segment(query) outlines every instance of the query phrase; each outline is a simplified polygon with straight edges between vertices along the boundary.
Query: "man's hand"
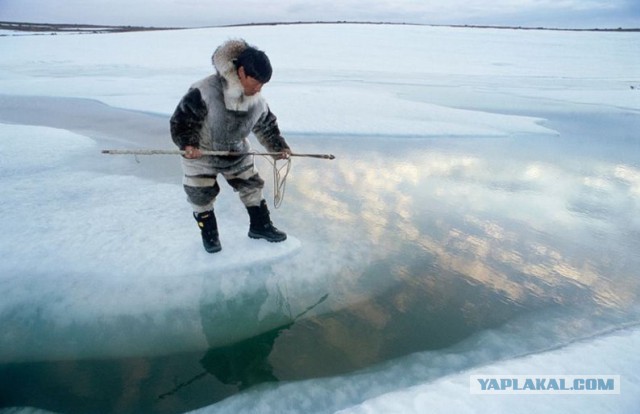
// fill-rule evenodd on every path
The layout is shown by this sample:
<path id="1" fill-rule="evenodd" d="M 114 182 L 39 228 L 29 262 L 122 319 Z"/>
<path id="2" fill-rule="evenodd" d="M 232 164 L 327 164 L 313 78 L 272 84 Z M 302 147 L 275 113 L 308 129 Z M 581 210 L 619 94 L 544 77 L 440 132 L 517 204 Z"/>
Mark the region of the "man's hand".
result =
<path id="1" fill-rule="evenodd" d="M 285 149 L 284 149 L 276 156 L 275 157 L 276 160 L 285 160 L 290 158 L 290 156 L 292 153 L 291 149 L 287 148 Z"/>
<path id="2" fill-rule="evenodd" d="M 184 148 L 185 154 L 184 152 L 184 157 L 188 159 L 194 159 L 201 158 L 202 154 L 199 148 L 192 146 L 187 146 Z"/>

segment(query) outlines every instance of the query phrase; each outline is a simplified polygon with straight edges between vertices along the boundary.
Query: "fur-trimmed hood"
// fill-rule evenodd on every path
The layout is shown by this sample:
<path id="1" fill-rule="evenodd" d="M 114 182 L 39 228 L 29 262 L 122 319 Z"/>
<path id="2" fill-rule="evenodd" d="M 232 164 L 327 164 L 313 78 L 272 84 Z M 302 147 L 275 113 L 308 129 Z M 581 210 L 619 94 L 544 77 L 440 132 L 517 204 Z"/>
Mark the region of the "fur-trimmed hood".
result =
<path id="1" fill-rule="evenodd" d="M 214 52 L 212 56 L 212 63 L 218 74 L 223 79 L 223 90 L 225 105 L 227 109 L 235 111 L 247 111 L 249 107 L 253 105 L 258 101 L 262 99 L 259 93 L 252 96 L 246 96 L 237 73 L 237 69 L 234 62 L 243 51 L 250 46 L 242 39 L 233 39 L 227 41 L 218 47 Z"/>

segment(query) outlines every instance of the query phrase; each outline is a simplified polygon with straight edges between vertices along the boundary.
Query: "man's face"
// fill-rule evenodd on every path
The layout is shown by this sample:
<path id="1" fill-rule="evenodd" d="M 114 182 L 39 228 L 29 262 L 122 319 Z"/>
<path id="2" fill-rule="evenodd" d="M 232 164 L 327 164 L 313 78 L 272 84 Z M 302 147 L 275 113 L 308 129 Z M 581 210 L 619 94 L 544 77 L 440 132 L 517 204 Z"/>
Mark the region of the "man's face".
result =
<path id="1" fill-rule="evenodd" d="M 240 67 L 238 70 L 238 76 L 240 80 L 241 85 L 243 86 L 245 96 L 252 96 L 260 92 L 262 88 L 263 84 L 254 78 L 245 74 L 244 67 Z"/>

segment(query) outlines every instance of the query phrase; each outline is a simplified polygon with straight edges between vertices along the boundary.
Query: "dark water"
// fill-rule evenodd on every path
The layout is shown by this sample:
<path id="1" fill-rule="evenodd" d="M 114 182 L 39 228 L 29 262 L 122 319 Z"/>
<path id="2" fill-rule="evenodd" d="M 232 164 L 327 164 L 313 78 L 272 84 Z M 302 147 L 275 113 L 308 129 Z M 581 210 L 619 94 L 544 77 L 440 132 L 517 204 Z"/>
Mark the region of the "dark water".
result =
<path id="1" fill-rule="evenodd" d="M 199 308 L 203 332 L 212 347 L 201 351 L 149 357 L 6 363 L 0 366 L 0 406 L 35 406 L 62 413 L 129 412 L 177 413 L 208 405 L 260 383 L 341 375 L 415 352 L 445 349 L 478 332 L 548 309 L 557 309 L 611 326 L 638 321 L 640 253 L 640 142 L 633 132 L 640 130 L 640 115 L 621 111 L 582 114 L 578 117 L 548 115 L 549 125 L 561 135 L 499 138 L 426 138 L 289 136 L 290 145 L 306 152 L 334 153 L 336 161 L 295 161 L 283 207 L 274 213 L 275 223 L 303 241 L 302 251 L 285 263 L 265 264 L 241 272 L 256 282 L 238 295 L 222 300 L 205 287 Z M 111 123 L 102 119 L 114 110 L 104 106 L 87 111 L 82 125 L 56 121 L 71 119 L 77 100 L 58 105 L 62 113 L 29 117 L 36 124 L 68 127 L 102 140 L 121 135 L 122 131 L 109 131 Z M 164 117 L 128 112 L 129 133 L 140 135 L 140 142 L 153 142 L 167 124 Z M 221 347 L 216 331 L 223 325 L 237 324 L 256 334 Z M 159 161 L 145 161 L 136 169 L 171 182 L 175 169 Z M 0 121 L 21 123 L 15 103 L 7 97 L 0 113 Z M 569 336 L 589 335 L 587 327 L 563 326 Z M 272 281 L 289 280 L 289 287 L 274 290 Z"/>

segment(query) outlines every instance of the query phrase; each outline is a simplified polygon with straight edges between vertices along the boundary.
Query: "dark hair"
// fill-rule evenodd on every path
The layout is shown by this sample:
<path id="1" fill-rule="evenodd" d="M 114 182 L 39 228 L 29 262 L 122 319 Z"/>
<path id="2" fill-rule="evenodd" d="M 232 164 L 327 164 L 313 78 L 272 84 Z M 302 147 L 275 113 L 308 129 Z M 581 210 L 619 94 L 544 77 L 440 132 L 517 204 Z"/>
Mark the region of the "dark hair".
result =
<path id="1" fill-rule="evenodd" d="M 237 69 L 238 68 L 243 67 L 246 75 L 251 77 L 257 80 L 261 83 L 266 83 L 271 79 L 272 73 L 272 69 L 269 58 L 267 56 L 264 52 L 253 47 L 249 46 L 240 54 L 234 62 Z"/>

